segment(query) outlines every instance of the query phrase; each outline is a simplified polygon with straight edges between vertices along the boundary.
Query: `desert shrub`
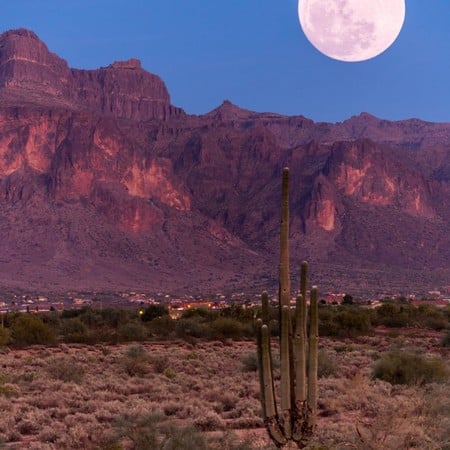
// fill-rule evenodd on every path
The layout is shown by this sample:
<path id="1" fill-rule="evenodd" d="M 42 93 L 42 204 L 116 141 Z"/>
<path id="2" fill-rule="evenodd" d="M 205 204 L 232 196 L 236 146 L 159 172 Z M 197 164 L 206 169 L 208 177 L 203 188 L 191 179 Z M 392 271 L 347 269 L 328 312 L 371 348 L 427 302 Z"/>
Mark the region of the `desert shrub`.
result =
<path id="1" fill-rule="evenodd" d="M 375 309 L 374 323 L 377 325 L 383 325 L 389 327 L 411 327 L 415 326 L 440 330 L 447 328 L 449 324 L 449 320 L 444 311 L 432 305 L 421 305 L 417 307 L 407 304 L 400 304 L 386 303 Z"/>
<path id="2" fill-rule="evenodd" d="M 85 373 L 83 366 L 75 363 L 71 360 L 66 358 L 56 358 L 49 361 L 47 368 L 47 372 L 53 379 L 58 380 L 65 382 L 81 383 Z"/>
<path id="3" fill-rule="evenodd" d="M 442 345 L 445 347 L 450 347 L 450 331 L 448 331 L 444 336 L 442 340 Z"/>
<path id="4" fill-rule="evenodd" d="M 78 317 L 84 313 L 88 308 L 85 308 L 81 309 L 64 309 L 61 313 L 61 319 L 65 320 L 66 319 L 70 319 Z"/>
<path id="5" fill-rule="evenodd" d="M 126 349 L 123 357 L 121 360 L 121 364 L 125 372 L 130 376 L 144 376 L 148 370 L 148 366 L 149 358 L 144 348 L 140 345 L 131 345 Z"/>
<path id="6" fill-rule="evenodd" d="M 252 438 L 248 437 L 242 441 L 242 436 L 238 436 L 235 432 L 227 431 L 216 436 L 212 436 L 209 442 L 210 448 L 212 450 L 252 450 L 256 447 L 252 444 Z M 271 446 L 264 446 L 264 449 L 265 450 L 270 450 L 276 448 Z M 258 446 L 257 448 L 263 448 Z"/>
<path id="7" fill-rule="evenodd" d="M 437 356 L 431 357 L 426 357 L 417 351 L 409 350 L 395 349 L 382 354 L 380 359 L 375 364 L 373 370 L 373 378 L 378 378 L 393 384 L 420 385 L 433 382 L 440 382 L 449 378 L 449 370 L 445 361 L 441 358 Z"/>
<path id="8" fill-rule="evenodd" d="M 152 321 L 148 323 L 147 328 L 150 335 L 156 336 L 160 338 L 167 338 L 171 336 L 175 333 L 177 322 L 167 315 L 153 319 Z"/>
<path id="9" fill-rule="evenodd" d="M 169 314 L 168 309 L 164 305 L 160 305 L 156 304 L 158 305 L 150 305 L 146 307 L 141 316 L 141 320 L 145 322 L 149 322 L 157 318 L 170 315 Z"/>
<path id="10" fill-rule="evenodd" d="M 318 378 L 324 378 L 336 375 L 337 373 L 337 366 L 335 361 L 328 352 L 324 349 L 320 349 L 318 353 Z"/>
<path id="11" fill-rule="evenodd" d="M 163 371 L 164 377 L 165 375 L 168 379 L 172 379 L 176 377 L 176 373 L 175 370 L 170 367 L 168 367 Z"/>
<path id="12" fill-rule="evenodd" d="M 59 314 L 57 311 L 51 311 L 49 312 L 44 312 L 39 314 L 39 316 L 42 320 L 44 324 L 48 325 L 51 329 L 56 330 L 60 327 L 61 321 Z"/>
<path id="13" fill-rule="evenodd" d="M 220 417 L 217 413 L 213 412 L 208 412 L 201 417 L 200 417 L 195 420 L 195 424 L 198 429 L 202 431 L 214 431 L 219 430 L 223 428 L 223 423 Z"/>
<path id="14" fill-rule="evenodd" d="M 60 333 L 64 342 L 83 343 L 87 343 L 88 339 L 87 328 L 85 324 L 78 318 L 71 318 L 69 319 L 63 320 L 61 324 Z"/>
<path id="15" fill-rule="evenodd" d="M 183 311 L 181 318 L 181 319 L 200 318 L 204 319 L 204 321 L 212 321 L 216 319 L 219 315 L 219 312 L 205 307 L 199 307 L 197 308 L 189 308 Z"/>
<path id="16" fill-rule="evenodd" d="M 208 325 L 212 331 L 211 336 L 213 339 L 238 338 L 243 337 L 246 331 L 245 327 L 242 323 L 237 320 L 230 317 L 222 317 L 215 320 Z"/>
<path id="17" fill-rule="evenodd" d="M 252 323 L 254 320 L 255 310 L 251 308 L 245 308 L 241 305 L 231 305 L 231 306 L 224 308 L 220 311 L 220 316 L 235 319 L 241 322 L 248 322 Z"/>
<path id="18" fill-rule="evenodd" d="M 145 349 L 142 345 L 131 345 L 126 348 L 125 353 L 124 353 L 126 357 L 134 359 L 139 359 L 148 358 L 147 353 Z"/>
<path id="19" fill-rule="evenodd" d="M 203 435 L 191 425 L 185 426 L 176 426 L 162 422 L 162 416 L 153 413 L 148 415 L 136 417 L 125 417 L 120 419 L 114 426 L 115 430 L 108 446 L 103 447 L 106 449 L 121 448 L 120 444 L 123 440 L 130 444 L 133 450 L 206 450 L 208 449 L 207 443 Z M 114 443 L 118 447 L 113 447 Z"/>
<path id="20" fill-rule="evenodd" d="M 11 339 L 13 344 L 21 346 L 25 345 L 42 344 L 51 344 L 56 341 L 54 332 L 50 327 L 43 322 L 39 316 L 32 314 L 19 314 L 13 321 L 11 325 Z"/>
<path id="21" fill-rule="evenodd" d="M 0 396 L 3 396 L 9 398 L 15 395 L 16 394 L 12 386 L 10 385 L 0 385 Z"/>
<path id="22" fill-rule="evenodd" d="M 324 336 L 355 337 L 354 336 L 370 334 L 372 331 L 370 311 L 354 308 L 350 308 L 342 307 L 337 309 L 326 307 L 319 308 L 319 335 Z"/>
<path id="23" fill-rule="evenodd" d="M 428 328 L 439 331 L 444 330 L 449 327 L 449 321 L 441 311 L 436 311 L 432 314 L 426 315 L 423 319 L 421 324 L 426 328 Z"/>
<path id="24" fill-rule="evenodd" d="M 256 372 L 258 369 L 258 358 L 256 353 L 249 353 L 241 358 L 241 370 L 244 372 Z"/>
<path id="25" fill-rule="evenodd" d="M 156 373 L 163 373 L 169 366 L 169 358 L 165 355 L 156 355 L 154 356 L 152 355 L 149 360 L 153 367 Z"/>
<path id="26" fill-rule="evenodd" d="M 182 318 L 177 321 L 175 330 L 177 336 L 184 339 L 189 338 L 208 338 L 211 334 L 211 330 L 207 323 L 204 322 L 201 317 L 196 317 L 195 316 L 188 318 Z"/>
<path id="27" fill-rule="evenodd" d="M 7 345 L 10 341 L 10 331 L 6 328 L 0 328 L 0 346 L 2 346 Z"/>
<path id="28" fill-rule="evenodd" d="M 122 341 L 141 341 L 147 339 L 147 330 L 142 324 L 138 323 L 129 322 L 119 328 L 119 339 Z"/>
<path id="29" fill-rule="evenodd" d="M 130 311 L 114 308 L 106 308 L 98 311 L 98 313 L 102 320 L 102 324 L 113 328 L 117 328 L 130 320 L 130 316 L 131 312 Z"/>

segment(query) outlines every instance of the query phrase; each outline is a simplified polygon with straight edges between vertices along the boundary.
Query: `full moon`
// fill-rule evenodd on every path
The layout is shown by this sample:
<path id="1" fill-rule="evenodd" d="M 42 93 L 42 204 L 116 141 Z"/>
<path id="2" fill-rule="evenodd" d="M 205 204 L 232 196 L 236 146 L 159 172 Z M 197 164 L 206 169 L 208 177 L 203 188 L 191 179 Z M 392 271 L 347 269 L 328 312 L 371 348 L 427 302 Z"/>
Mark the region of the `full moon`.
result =
<path id="1" fill-rule="evenodd" d="M 308 40 L 322 53 L 334 59 L 350 62 L 363 61 L 375 57 L 387 49 L 397 38 L 403 25 L 405 17 L 405 0 L 299 0 L 298 11 L 301 26 Z"/>

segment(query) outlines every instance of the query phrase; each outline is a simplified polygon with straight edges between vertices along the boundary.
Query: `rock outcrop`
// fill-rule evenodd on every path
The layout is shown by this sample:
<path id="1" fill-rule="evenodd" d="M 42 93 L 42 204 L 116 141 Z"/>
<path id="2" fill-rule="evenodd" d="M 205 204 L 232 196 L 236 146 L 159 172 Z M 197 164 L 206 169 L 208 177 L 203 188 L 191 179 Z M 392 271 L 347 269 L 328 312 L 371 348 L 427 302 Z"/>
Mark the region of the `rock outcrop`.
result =
<path id="1" fill-rule="evenodd" d="M 95 70 L 86 70 L 70 69 L 65 61 L 49 51 L 47 47 L 33 32 L 23 29 L 7 31 L 0 35 L 0 87 L 31 92 L 34 97 L 45 97 L 47 102 L 49 96 L 66 101 L 75 108 L 85 108 L 103 114 L 111 114 L 118 118 L 145 121 L 154 119 L 164 120 L 172 116 L 182 114 L 181 110 L 170 105 L 170 97 L 162 80 L 155 75 L 149 73 L 142 68 L 139 60 L 117 61 L 107 67 Z"/>

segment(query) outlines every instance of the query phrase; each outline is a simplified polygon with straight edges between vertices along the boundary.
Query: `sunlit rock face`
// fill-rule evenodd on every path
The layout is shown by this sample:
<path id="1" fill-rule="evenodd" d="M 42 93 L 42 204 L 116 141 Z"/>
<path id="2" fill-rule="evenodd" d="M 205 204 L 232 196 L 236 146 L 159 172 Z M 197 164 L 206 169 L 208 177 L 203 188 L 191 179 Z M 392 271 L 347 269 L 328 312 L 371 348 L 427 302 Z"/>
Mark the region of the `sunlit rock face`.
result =
<path id="1" fill-rule="evenodd" d="M 339 124 L 316 123 L 303 117 L 291 117 L 245 110 L 227 101 L 204 116 L 190 116 L 172 105 L 163 81 L 144 70 L 137 59 L 115 62 L 107 67 L 90 71 L 71 69 L 29 30 L 16 30 L 0 34 L 0 284 L 50 290 L 66 290 L 70 288 L 166 290 L 176 292 L 201 292 L 276 289 L 280 200 L 282 167 L 291 168 L 291 253 L 294 267 L 303 259 L 310 260 L 324 289 L 342 288 L 342 274 L 348 274 L 347 283 L 380 289 L 380 277 L 372 278 L 373 272 L 385 274 L 385 284 L 410 287 L 413 280 L 418 284 L 433 279 L 433 288 L 449 276 L 450 234 L 450 124 L 432 124 L 414 120 L 389 123 L 364 113 Z"/>
<path id="2" fill-rule="evenodd" d="M 59 101 L 65 101 L 75 107 L 89 108 L 98 112 L 112 114 L 117 117 L 136 120 L 165 119 L 173 115 L 183 114 L 180 109 L 171 106 L 168 91 L 160 78 L 142 69 L 139 61 L 135 59 L 115 62 L 107 67 L 95 70 L 86 70 L 70 69 L 65 61 L 49 51 L 46 45 L 31 31 L 20 29 L 6 32 L 0 35 L 0 87 L 32 91 L 33 96 L 43 95 L 56 97 Z"/>
<path id="3" fill-rule="evenodd" d="M 409 171 L 405 172 L 400 161 L 388 158 L 388 152 L 378 147 L 374 142 L 365 140 L 348 142 L 334 144 L 326 172 L 332 177 L 337 188 L 347 196 L 351 196 L 363 202 L 376 206 L 389 206 L 401 209 L 408 213 L 419 217 L 434 218 L 436 214 L 432 206 L 430 186 L 420 173 L 416 173 Z"/>

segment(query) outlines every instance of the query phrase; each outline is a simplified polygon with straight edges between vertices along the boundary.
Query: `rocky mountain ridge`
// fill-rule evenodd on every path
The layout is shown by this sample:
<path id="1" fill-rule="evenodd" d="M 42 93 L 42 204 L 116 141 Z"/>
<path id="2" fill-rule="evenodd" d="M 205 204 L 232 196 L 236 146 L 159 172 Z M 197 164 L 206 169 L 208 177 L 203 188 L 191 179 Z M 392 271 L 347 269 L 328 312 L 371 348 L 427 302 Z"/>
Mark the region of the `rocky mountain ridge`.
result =
<path id="1" fill-rule="evenodd" d="M 432 124 L 415 119 L 391 122 L 364 113 L 338 124 L 316 123 L 302 116 L 288 117 L 271 113 L 254 113 L 227 102 L 203 116 L 191 116 L 171 104 L 169 94 L 161 78 L 146 72 L 135 58 L 95 70 L 70 69 L 65 61 L 50 52 L 33 32 L 21 29 L 0 34 L 0 274 L 2 286 L 49 290 L 87 289 L 94 290 L 162 290 L 174 292 L 250 291 L 274 287 L 277 276 L 278 224 L 281 167 L 288 165 L 292 173 L 291 253 L 296 264 L 305 257 L 311 261 L 316 282 L 327 289 L 364 294 L 386 290 L 402 292 L 450 286 L 450 124 Z"/>

